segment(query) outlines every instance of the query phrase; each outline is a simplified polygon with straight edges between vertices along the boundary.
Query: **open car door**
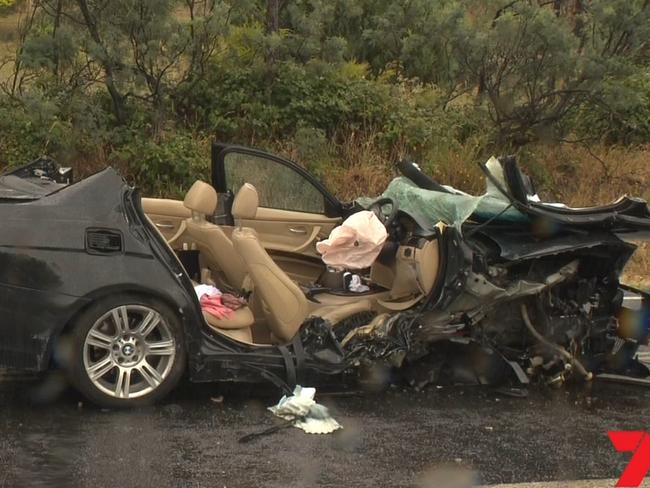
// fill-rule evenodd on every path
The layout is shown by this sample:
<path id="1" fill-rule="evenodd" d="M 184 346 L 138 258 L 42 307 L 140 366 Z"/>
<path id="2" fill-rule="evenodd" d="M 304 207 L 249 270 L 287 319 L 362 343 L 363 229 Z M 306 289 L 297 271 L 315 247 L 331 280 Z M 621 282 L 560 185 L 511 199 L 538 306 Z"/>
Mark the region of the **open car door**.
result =
<path id="1" fill-rule="evenodd" d="M 255 229 L 263 245 L 279 266 L 296 281 L 304 283 L 314 282 L 325 268 L 314 246 L 318 241 L 328 236 L 332 229 L 341 223 L 343 210 L 341 203 L 317 180 L 305 170 L 291 161 L 254 149 L 215 143 L 212 148 L 212 183 L 220 197 L 217 224 L 222 225 L 226 232 L 232 232 L 233 219 L 230 211 L 235 194 L 244 183 L 252 183 L 259 195 L 259 209 L 254 220 L 243 221 L 243 225 Z"/>

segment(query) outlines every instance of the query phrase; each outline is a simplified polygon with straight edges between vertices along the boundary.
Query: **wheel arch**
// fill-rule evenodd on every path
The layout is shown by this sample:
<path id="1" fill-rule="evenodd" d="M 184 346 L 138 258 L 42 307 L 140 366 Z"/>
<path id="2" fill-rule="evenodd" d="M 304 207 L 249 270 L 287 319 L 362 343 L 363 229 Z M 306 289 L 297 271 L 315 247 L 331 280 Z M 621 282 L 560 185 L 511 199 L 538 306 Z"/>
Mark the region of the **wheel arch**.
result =
<path id="1" fill-rule="evenodd" d="M 67 319 L 50 337 L 46 353 L 47 354 L 45 363 L 51 369 L 56 358 L 54 354 L 57 342 L 62 337 L 69 335 L 74 328 L 76 321 L 91 307 L 100 300 L 117 294 L 152 298 L 160 301 L 172 309 L 179 317 L 183 325 L 184 330 L 186 333 L 189 319 L 182 311 L 183 307 L 175 301 L 172 297 L 157 290 L 135 284 L 122 284 L 120 285 L 113 285 L 94 290 L 90 293 L 79 299 L 78 306 L 74 308 L 72 312 Z M 189 341 L 185 341 L 185 349 Z"/>

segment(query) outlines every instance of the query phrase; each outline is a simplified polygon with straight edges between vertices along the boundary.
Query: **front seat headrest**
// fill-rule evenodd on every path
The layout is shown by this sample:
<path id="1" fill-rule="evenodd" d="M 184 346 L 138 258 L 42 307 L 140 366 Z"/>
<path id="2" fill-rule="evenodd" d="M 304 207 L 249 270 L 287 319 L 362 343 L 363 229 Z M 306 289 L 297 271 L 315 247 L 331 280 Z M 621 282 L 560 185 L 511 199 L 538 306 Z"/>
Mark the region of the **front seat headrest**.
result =
<path id="1" fill-rule="evenodd" d="M 184 200 L 183 205 L 194 212 L 205 215 L 213 215 L 217 206 L 218 198 L 216 190 L 210 185 L 202 181 L 199 180 L 195 182 L 187 193 Z"/>
<path id="2" fill-rule="evenodd" d="M 232 206 L 231 213 L 235 219 L 242 219 L 246 220 L 255 219 L 259 203 L 259 198 L 258 193 L 254 186 L 249 183 L 244 183 L 235 196 Z"/>

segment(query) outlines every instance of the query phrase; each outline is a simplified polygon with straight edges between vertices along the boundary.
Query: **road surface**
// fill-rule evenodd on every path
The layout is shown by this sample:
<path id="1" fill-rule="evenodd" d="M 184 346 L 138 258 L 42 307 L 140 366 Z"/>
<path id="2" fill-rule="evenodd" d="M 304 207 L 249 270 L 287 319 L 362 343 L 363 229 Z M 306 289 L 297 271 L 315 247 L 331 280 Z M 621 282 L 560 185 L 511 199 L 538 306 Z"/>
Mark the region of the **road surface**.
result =
<path id="1" fill-rule="evenodd" d="M 278 422 L 265 408 L 279 400 L 274 392 L 220 388 L 216 385 L 184 385 L 162 405 L 134 411 L 106 411 L 88 405 L 70 390 L 61 391 L 57 377 L 47 382 L 8 380 L 0 383 L 0 398 L 4 411 L 0 419 L 0 486 L 61 486 L 252 487 L 256 486 L 285 487 L 321 486 L 325 487 L 444 486 L 440 480 L 448 476 L 461 488 L 471 483 L 493 484 L 562 481 L 570 483 L 526 485 L 541 488 L 613 486 L 630 455 L 615 452 L 606 435 L 610 429 L 649 430 L 650 390 L 605 384 L 571 390 L 535 390 L 526 398 L 508 398 L 488 388 L 430 388 L 422 392 L 399 389 L 353 396 L 318 396 L 345 429 L 329 436 L 308 435 L 291 427 L 247 444 L 237 442 L 242 436 L 271 426 Z M 574 480 L 609 480 L 577 485 Z"/>

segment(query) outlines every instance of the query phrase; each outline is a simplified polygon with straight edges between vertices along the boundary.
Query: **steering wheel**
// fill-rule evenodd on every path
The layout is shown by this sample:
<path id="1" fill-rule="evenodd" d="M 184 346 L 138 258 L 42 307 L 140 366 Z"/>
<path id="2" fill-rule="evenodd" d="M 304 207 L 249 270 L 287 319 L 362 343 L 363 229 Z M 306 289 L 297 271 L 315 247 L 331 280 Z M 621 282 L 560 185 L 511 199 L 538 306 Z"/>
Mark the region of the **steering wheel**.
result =
<path id="1" fill-rule="evenodd" d="M 382 197 L 373 203 L 368 209 L 368 210 L 373 212 L 379 219 L 383 223 L 388 231 L 391 227 L 391 226 L 397 215 L 399 209 L 397 203 L 392 198 L 388 197 Z M 385 214 L 383 211 L 383 206 L 391 205 L 391 210 L 389 214 Z"/>

